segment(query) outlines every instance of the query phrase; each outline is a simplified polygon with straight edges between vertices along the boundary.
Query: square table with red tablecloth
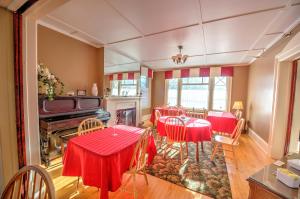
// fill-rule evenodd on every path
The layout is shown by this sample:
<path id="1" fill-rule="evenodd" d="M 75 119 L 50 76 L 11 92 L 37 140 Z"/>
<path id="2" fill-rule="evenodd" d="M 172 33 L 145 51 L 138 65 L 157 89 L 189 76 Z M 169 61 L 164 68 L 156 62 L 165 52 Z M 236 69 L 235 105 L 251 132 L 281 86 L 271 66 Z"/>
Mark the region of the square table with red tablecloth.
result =
<path id="1" fill-rule="evenodd" d="M 122 176 L 129 168 L 133 153 L 136 145 L 144 129 L 122 125 L 116 125 L 116 126 L 93 132 L 89 134 L 76 137 L 69 141 L 64 157 L 63 176 L 81 176 L 84 185 L 97 187 L 101 189 L 101 199 L 108 199 L 108 191 L 116 191 L 121 186 Z M 150 163 L 156 154 L 156 149 L 153 137 L 151 136 L 149 140 L 148 151 L 148 163 Z"/>

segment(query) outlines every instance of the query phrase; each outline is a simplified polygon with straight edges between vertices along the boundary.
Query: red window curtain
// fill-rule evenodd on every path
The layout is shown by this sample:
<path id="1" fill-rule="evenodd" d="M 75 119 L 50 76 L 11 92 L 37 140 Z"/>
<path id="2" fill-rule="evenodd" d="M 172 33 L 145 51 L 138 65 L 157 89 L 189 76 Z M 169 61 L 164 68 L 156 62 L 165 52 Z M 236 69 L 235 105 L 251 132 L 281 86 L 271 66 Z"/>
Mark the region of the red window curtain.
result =
<path id="1" fill-rule="evenodd" d="M 26 165 L 26 151 L 25 140 L 24 117 L 23 94 L 23 75 L 22 52 L 22 15 L 18 13 L 14 13 L 13 15 L 14 39 L 14 60 L 15 92 L 15 96 L 16 116 L 16 120 L 17 138 L 18 154 L 18 158 L 19 168 L 21 168 Z"/>

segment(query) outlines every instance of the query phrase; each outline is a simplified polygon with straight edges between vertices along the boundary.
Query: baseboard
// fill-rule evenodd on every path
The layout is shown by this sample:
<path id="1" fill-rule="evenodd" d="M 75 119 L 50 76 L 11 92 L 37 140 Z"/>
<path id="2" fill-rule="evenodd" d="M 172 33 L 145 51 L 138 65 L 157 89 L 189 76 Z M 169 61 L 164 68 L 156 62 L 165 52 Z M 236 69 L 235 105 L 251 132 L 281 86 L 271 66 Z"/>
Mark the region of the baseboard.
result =
<path id="1" fill-rule="evenodd" d="M 151 114 L 147 114 L 147 115 L 142 116 L 142 121 L 145 121 L 150 120 L 151 116 Z"/>
<path id="2" fill-rule="evenodd" d="M 249 136 L 258 146 L 265 154 L 268 154 L 268 143 L 259 136 L 256 132 L 249 128 L 248 131 L 249 132 Z"/>

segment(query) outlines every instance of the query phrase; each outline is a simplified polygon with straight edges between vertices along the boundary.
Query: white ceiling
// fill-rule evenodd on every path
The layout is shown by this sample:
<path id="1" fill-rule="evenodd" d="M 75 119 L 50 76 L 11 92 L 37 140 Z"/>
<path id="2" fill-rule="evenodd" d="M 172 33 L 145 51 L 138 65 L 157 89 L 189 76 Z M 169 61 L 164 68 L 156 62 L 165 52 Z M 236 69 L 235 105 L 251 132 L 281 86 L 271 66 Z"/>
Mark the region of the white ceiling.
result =
<path id="1" fill-rule="evenodd" d="M 186 66 L 221 65 L 235 64 L 236 65 L 249 64 L 266 49 L 281 38 L 283 34 L 300 22 L 300 0 L 254 0 L 248 1 L 232 0 L 126 0 L 72 0 L 50 13 L 40 21 L 41 24 L 97 47 L 105 46 L 105 73 L 138 70 L 140 64 L 147 65 L 153 69 L 162 70 Z M 170 57 L 178 53 L 177 45 L 183 45 L 183 53 L 190 56 L 184 65 L 175 65 Z"/>

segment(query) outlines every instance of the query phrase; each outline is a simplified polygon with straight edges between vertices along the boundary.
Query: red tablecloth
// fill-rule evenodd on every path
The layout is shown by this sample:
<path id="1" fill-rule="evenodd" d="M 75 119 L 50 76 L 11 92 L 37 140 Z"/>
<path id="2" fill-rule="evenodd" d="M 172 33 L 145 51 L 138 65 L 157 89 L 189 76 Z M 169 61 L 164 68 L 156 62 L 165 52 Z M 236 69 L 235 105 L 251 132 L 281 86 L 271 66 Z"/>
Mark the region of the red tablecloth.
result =
<path id="1" fill-rule="evenodd" d="M 83 184 L 86 185 L 101 188 L 101 199 L 108 199 L 108 191 L 115 191 L 120 187 L 123 173 L 129 169 L 130 163 L 134 150 L 136 144 L 143 130 L 143 129 L 121 125 L 116 125 L 115 130 L 111 127 L 86 135 L 76 137 L 70 140 L 67 147 L 64 158 L 63 176 L 82 176 Z M 151 162 L 156 153 L 156 149 L 153 137 L 151 137 L 149 143 L 148 151 L 149 155 L 149 162 Z"/>
<path id="2" fill-rule="evenodd" d="M 209 111 L 208 114 L 207 120 L 211 123 L 213 131 L 228 133 L 230 134 L 234 132 L 233 131 L 238 121 L 238 120 L 232 113 L 228 112 L 219 112 Z"/>
<path id="3" fill-rule="evenodd" d="M 157 107 L 153 109 L 151 115 L 151 116 L 150 120 L 153 124 L 155 120 L 155 110 L 159 110 L 162 116 L 176 116 L 178 113 L 178 109 L 165 107 Z"/>
<path id="4" fill-rule="evenodd" d="M 194 142 L 211 141 L 211 125 L 208 121 L 200 119 L 194 118 L 188 118 L 188 120 L 186 122 L 186 141 L 189 142 Z M 157 124 L 157 130 L 161 136 L 166 136 L 165 127 L 165 123 L 167 116 L 164 116 L 160 118 Z"/>

